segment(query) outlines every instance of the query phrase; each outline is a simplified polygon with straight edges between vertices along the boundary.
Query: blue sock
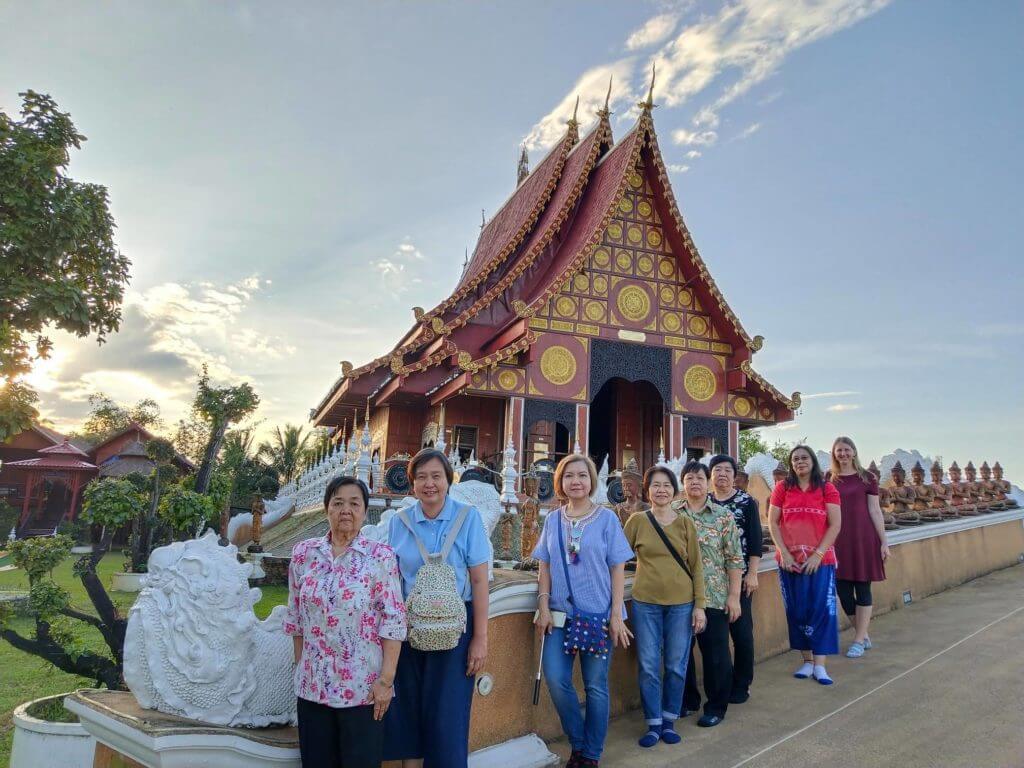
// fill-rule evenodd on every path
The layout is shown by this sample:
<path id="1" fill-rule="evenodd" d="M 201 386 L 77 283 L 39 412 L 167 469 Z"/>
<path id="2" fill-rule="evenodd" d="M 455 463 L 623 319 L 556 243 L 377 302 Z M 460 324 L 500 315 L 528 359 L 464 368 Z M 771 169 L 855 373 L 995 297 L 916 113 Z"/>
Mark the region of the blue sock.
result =
<path id="1" fill-rule="evenodd" d="M 650 748 L 657 744 L 662 735 L 662 725 L 658 724 L 648 724 L 648 732 L 643 735 L 638 741 L 639 746 L 645 748 Z"/>
<path id="2" fill-rule="evenodd" d="M 666 721 L 663 722 L 661 735 L 661 739 L 667 744 L 677 744 L 681 741 L 681 737 L 674 729 L 674 721 Z"/>

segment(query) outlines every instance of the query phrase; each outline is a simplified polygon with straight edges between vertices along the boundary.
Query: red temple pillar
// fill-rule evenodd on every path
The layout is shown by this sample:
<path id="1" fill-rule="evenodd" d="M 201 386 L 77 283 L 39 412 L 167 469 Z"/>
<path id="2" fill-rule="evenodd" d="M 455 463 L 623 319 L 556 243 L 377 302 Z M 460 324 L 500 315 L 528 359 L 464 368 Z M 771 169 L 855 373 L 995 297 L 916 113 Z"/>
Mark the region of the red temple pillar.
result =
<path id="1" fill-rule="evenodd" d="M 35 472 L 31 470 L 27 474 L 27 478 L 26 482 L 22 513 L 19 522 L 19 527 L 23 526 L 27 520 L 30 512 L 30 506 L 34 480 L 35 480 Z"/>
<path id="2" fill-rule="evenodd" d="M 80 473 L 74 472 L 72 475 L 72 488 L 71 501 L 68 509 L 61 520 L 72 520 L 76 517 L 75 513 L 80 487 Z"/>

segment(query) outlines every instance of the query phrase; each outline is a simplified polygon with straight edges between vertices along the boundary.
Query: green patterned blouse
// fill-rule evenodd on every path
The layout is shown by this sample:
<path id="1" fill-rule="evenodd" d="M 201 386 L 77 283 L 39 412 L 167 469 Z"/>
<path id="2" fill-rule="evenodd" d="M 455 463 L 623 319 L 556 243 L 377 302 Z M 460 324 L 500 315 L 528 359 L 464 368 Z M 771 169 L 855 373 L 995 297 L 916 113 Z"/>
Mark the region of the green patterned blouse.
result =
<path id="1" fill-rule="evenodd" d="M 724 610 L 729 592 L 728 570 L 744 571 L 745 563 L 739 533 L 734 517 L 728 509 L 712 502 L 708 497 L 703 508 L 695 512 L 688 508 L 685 500 L 674 502 L 672 506 L 677 511 L 688 516 L 694 522 L 701 554 L 706 589 L 707 607 Z"/>

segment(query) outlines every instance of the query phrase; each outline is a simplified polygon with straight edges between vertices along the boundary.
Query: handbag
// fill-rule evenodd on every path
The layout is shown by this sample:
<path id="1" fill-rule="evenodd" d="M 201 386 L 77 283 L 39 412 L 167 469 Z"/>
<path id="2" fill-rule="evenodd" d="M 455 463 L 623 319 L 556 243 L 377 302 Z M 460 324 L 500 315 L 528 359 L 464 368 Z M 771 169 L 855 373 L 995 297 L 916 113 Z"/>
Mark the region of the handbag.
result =
<path id="1" fill-rule="evenodd" d="M 679 564 L 690 578 L 693 582 L 693 575 L 685 560 L 681 556 L 672 544 L 661 526 L 656 519 L 651 511 L 647 511 L 646 515 L 663 543 L 677 563 Z"/>
<path id="2" fill-rule="evenodd" d="M 595 656 L 607 660 L 610 649 L 610 638 L 608 613 L 603 614 L 580 611 L 576 608 L 567 560 L 567 553 L 565 547 L 562 520 L 563 516 L 560 509 L 557 526 L 560 554 L 568 591 L 568 603 L 571 609 L 571 613 L 566 624 L 563 643 L 563 650 L 572 657 L 578 652 Z"/>

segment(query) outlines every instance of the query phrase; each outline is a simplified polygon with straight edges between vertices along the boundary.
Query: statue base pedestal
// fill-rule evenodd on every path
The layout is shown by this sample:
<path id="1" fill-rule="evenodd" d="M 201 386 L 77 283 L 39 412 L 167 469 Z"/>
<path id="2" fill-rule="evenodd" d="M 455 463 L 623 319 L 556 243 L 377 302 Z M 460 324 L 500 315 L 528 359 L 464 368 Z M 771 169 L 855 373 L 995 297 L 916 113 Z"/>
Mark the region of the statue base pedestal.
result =
<path id="1" fill-rule="evenodd" d="M 100 690 L 82 690 L 66 697 L 66 707 L 77 715 L 85 728 L 98 742 L 93 768 L 197 768 L 204 766 L 223 768 L 301 768 L 297 731 L 293 726 L 253 729 L 216 726 L 141 708 L 131 692 Z"/>
<path id="2" fill-rule="evenodd" d="M 142 708 L 130 692 L 87 689 L 66 696 L 65 706 L 79 717 L 81 724 L 97 744 L 91 768 L 301 768 L 297 729 L 289 726 L 265 728 L 236 728 L 212 725 Z M 558 765 L 559 760 L 536 735 L 530 734 L 471 753 L 469 768 L 548 768 Z M 400 763 L 385 763 L 397 767 Z"/>

